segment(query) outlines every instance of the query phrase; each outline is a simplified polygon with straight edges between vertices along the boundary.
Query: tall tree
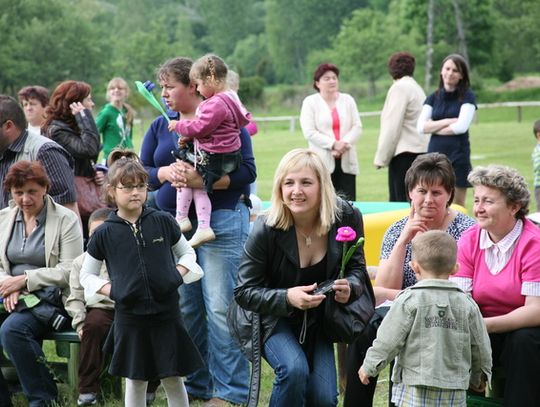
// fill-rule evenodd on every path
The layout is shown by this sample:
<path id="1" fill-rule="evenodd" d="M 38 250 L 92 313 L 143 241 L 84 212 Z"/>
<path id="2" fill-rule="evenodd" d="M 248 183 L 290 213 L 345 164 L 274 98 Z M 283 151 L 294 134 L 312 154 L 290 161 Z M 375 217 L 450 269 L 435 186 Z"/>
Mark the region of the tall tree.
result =
<path id="1" fill-rule="evenodd" d="M 38 84 L 49 87 L 53 86 L 61 80 L 70 79 L 84 80 L 91 83 L 97 81 L 101 74 L 106 45 L 100 42 L 101 37 L 91 21 L 81 15 L 71 2 L 67 4 L 60 0 L 52 0 L 45 2 L 38 0 L 27 0 L 19 2 L 0 0 L 1 15 L 0 20 L 0 57 L 0 89 L 13 94 L 19 87 L 30 84 Z"/>
<path id="2" fill-rule="evenodd" d="M 136 80 L 154 80 L 154 72 L 157 66 L 167 59 L 177 56 L 195 57 L 197 53 L 195 49 L 196 41 L 192 28 L 192 22 L 198 18 L 193 10 L 186 6 L 170 0 L 119 0 L 114 10 L 114 20 L 112 24 L 116 35 L 110 38 L 115 51 L 111 57 L 108 69 L 108 76 L 119 75 L 124 77 L 131 83 Z M 139 11 L 135 14 L 133 10 Z"/>
<path id="3" fill-rule="evenodd" d="M 435 0 L 429 0 L 427 12 L 427 21 L 426 44 L 426 52 L 425 75 L 425 82 L 424 86 L 426 90 L 431 88 L 432 69 L 433 63 L 433 31 L 434 9 L 434 4 Z"/>
<path id="4" fill-rule="evenodd" d="M 360 9 L 352 12 L 352 17 L 344 22 L 334 44 L 334 49 L 336 56 L 344 71 L 353 77 L 362 77 L 368 80 L 369 86 L 369 92 L 372 97 L 376 92 L 375 81 L 385 73 L 384 65 L 397 39 L 397 34 L 387 23 L 386 17 L 383 13 L 366 9 Z M 381 27 L 387 27 L 383 31 Z"/>
<path id="5" fill-rule="evenodd" d="M 471 65 L 476 69 L 477 65 L 490 64 L 489 56 L 492 52 L 494 43 L 493 14 L 491 7 L 492 0 L 469 0 L 465 2 L 461 1 L 459 3 L 434 1 L 433 16 L 433 61 L 440 61 L 449 53 L 466 51 Z M 430 14 L 428 10 L 433 1 L 417 0 L 402 0 L 407 11 L 405 16 L 409 29 L 417 27 L 427 27 Z M 427 29 L 421 43 L 428 44 Z M 456 13 L 455 4 L 458 4 L 458 14 L 462 17 L 456 20 Z M 465 50 L 464 46 L 466 38 L 474 38 L 474 41 L 468 41 Z M 439 66 L 436 62 L 431 71 L 438 70 Z"/>
<path id="6" fill-rule="evenodd" d="M 494 35 L 497 46 L 496 52 L 491 52 L 491 58 L 496 69 L 494 73 L 499 75 L 502 80 L 510 80 L 514 72 L 532 72 L 540 70 L 540 26 L 540 3 L 536 0 L 528 0 L 512 1 L 510 6 L 507 1 L 493 0 L 493 7 L 497 28 Z"/>
<path id="7" fill-rule="evenodd" d="M 452 0 L 454 10 L 455 18 L 459 48 L 459 52 L 463 57 L 469 64 L 469 60 L 467 48 L 467 41 L 463 22 L 460 7 L 458 0 Z"/>
<path id="8" fill-rule="evenodd" d="M 301 83 L 305 81 L 305 62 L 309 52 L 326 48 L 339 30 L 342 20 L 357 8 L 366 6 L 367 0 L 322 0 L 318 1 L 308 0 L 266 0 L 267 10 L 265 24 L 268 43 L 268 48 L 278 80 L 289 83 Z"/>
<path id="9" fill-rule="evenodd" d="M 210 51 L 226 58 L 232 54 L 235 48 L 237 43 L 251 34 L 257 35 L 261 33 L 263 29 L 262 20 L 264 16 L 259 14 L 261 7 L 255 7 L 259 1 L 255 0 L 199 0 L 197 7 L 198 11 L 202 19 L 206 29 L 206 36 L 204 40 Z"/>

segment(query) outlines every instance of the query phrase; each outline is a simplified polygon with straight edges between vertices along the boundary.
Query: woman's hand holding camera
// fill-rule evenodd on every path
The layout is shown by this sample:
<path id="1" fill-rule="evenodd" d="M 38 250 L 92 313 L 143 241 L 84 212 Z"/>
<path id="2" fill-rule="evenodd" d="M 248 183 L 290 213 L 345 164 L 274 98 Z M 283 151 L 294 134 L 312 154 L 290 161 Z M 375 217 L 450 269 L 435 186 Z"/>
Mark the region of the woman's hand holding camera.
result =
<path id="1" fill-rule="evenodd" d="M 287 291 L 287 302 L 292 306 L 299 309 L 304 310 L 315 308 L 326 298 L 324 294 L 320 294 L 316 295 L 311 294 L 316 287 L 316 283 L 308 286 L 300 286 L 289 288 Z"/>

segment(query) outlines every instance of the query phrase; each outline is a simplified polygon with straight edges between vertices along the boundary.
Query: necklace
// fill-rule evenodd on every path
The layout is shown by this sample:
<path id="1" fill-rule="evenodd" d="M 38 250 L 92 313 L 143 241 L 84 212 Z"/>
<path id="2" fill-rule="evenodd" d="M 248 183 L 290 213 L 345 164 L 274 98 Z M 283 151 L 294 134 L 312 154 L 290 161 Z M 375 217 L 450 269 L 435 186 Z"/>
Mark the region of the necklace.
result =
<path id="1" fill-rule="evenodd" d="M 312 240 L 310 235 L 306 235 L 303 233 L 298 229 L 296 229 L 301 236 L 304 237 L 306 246 L 308 247 L 312 244 Z"/>

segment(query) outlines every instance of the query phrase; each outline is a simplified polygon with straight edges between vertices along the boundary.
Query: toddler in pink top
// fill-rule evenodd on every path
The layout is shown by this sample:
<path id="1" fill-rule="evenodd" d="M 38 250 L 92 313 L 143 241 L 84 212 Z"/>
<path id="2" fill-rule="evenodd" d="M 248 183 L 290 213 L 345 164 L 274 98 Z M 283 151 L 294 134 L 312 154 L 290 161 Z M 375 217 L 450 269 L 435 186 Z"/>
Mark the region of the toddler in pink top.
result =
<path id="1" fill-rule="evenodd" d="M 189 207 L 194 199 L 198 224 L 197 230 L 189 242 L 193 248 L 215 239 L 215 235 L 210 226 L 211 204 L 208 194 L 212 192 L 214 182 L 223 176 L 235 170 L 239 165 L 242 159 L 240 151 L 240 129 L 248 124 L 251 116 L 234 92 L 227 89 L 227 66 L 223 60 L 216 55 L 208 54 L 196 60 L 190 71 L 190 79 L 196 83 L 198 92 L 206 99 L 198 106 L 195 120 L 171 120 L 168 130 L 177 132 L 180 136 L 180 149 L 172 152 L 176 157 L 193 165 L 203 178 L 204 189 L 180 188 L 177 193 L 176 219 L 183 233 L 192 229 L 192 225 L 188 217 Z"/>

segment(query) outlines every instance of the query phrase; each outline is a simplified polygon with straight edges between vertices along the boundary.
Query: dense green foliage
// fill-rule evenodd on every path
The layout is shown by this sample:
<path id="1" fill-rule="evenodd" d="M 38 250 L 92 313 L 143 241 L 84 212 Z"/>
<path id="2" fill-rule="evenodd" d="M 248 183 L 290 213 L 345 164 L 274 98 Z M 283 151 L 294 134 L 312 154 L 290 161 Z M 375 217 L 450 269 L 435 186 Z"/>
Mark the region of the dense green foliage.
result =
<path id="1" fill-rule="evenodd" d="M 261 77 L 266 85 L 287 84 L 308 85 L 315 65 L 323 61 L 333 61 L 339 64 L 347 82 L 368 84 L 368 94 L 375 94 L 377 80 L 386 77 L 386 60 L 392 52 L 409 49 L 417 58 L 417 78 L 421 84 L 425 71 L 427 40 L 428 2 L 421 0 L 231 0 L 51 0 L 0 0 L 0 65 L 0 92 L 13 94 L 21 87 L 28 84 L 40 84 L 51 88 L 64 79 L 85 80 L 101 91 L 112 76 L 121 75 L 129 81 L 152 79 L 157 66 L 168 58 L 180 55 L 196 57 L 208 52 L 217 53 L 244 77 Z M 481 78 L 494 77 L 505 81 L 520 73 L 540 71 L 540 3 L 536 0 L 453 0 L 449 1 L 434 1 L 433 18 L 433 50 L 430 89 L 436 85 L 440 61 L 447 53 L 467 50 L 474 83 L 479 83 Z"/>

